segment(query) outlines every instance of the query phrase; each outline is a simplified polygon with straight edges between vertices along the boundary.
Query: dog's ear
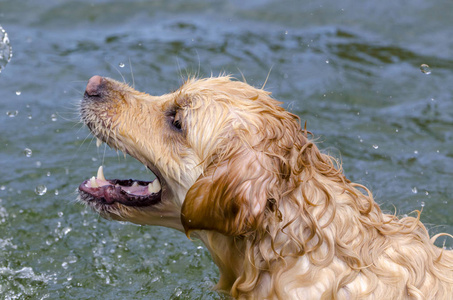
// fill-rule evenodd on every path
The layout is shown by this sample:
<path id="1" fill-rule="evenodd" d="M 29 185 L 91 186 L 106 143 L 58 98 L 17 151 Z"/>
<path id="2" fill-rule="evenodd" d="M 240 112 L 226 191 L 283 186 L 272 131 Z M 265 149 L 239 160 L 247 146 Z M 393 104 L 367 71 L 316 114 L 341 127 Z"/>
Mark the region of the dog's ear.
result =
<path id="1" fill-rule="evenodd" d="M 187 235 L 193 230 L 214 230 L 227 235 L 234 236 L 243 235 L 255 228 L 263 217 L 264 211 L 269 193 L 269 187 L 278 184 L 273 181 L 273 177 L 263 164 L 264 154 L 246 148 L 232 147 L 236 149 L 229 149 L 225 155 L 215 157 L 203 173 L 189 190 L 182 207 L 181 220 Z M 230 145 L 235 143 L 230 141 Z"/>
<path id="2" fill-rule="evenodd" d="M 235 98 L 238 103 L 226 103 L 232 107 L 234 118 L 223 122 L 222 130 L 218 130 L 215 137 L 211 136 L 213 153 L 203 155 L 209 162 L 203 173 L 187 192 L 181 211 L 181 221 L 187 235 L 193 230 L 214 230 L 223 234 L 233 236 L 247 235 L 253 231 L 265 231 L 268 221 L 280 222 L 279 207 L 282 197 L 298 183 L 291 180 L 295 171 L 292 166 L 296 164 L 296 159 L 306 140 L 302 133 L 298 117 L 286 111 L 264 91 L 254 89 L 248 94 L 250 87 L 243 85 L 238 94 L 247 99 Z M 276 216 L 269 220 L 270 216 Z"/>

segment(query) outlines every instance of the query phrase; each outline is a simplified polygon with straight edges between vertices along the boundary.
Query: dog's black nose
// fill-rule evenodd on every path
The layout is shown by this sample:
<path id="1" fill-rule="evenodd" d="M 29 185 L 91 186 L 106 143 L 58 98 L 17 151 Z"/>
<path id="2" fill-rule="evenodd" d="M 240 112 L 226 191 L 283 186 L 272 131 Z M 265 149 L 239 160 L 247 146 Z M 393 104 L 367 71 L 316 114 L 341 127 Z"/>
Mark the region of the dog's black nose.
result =
<path id="1" fill-rule="evenodd" d="M 103 77 L 96 75 L 90 78 L 86 87 L 86 92 L 85 90 L 86 95 L 91 96 L 99 96 L 103 85 L 104 81 Z"/>

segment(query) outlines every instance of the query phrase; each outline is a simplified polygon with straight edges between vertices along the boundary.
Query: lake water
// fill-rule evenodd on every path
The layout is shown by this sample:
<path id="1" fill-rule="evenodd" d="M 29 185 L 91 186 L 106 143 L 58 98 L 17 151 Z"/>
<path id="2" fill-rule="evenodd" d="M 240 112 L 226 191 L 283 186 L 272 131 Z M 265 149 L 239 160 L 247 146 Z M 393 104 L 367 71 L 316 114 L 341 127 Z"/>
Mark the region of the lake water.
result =
<path id="1" fill-rule="evenodd" d="M 453 4 L 452 0 L 370 1 L 258 1 L 138 1 L 66 1 L 56 0 L 10 1 L 0 0 L 0 24 L 8 34 L 13 53 L 10 63 L 0 62 L 0 292 L 1 299 L 217 299 L 222 297 L 209 289 L 218 280 L 218 272 L 202 243 L 189 241 L 183 234 L 165 228 L 136 226 L 103 220 L 75 202 L 77 186 L 85 179 L 94 175 L 99 165 L 104 164 L 107 177 L 151 178 L 151 173 L 133 159 L 109 149 L 97 148 L 87 129 L 78 122 L 77 107 L 88 79 L 95 74 L 135 83 L 137 89 L 156 95 L 168 92 L 178 87 L 186 74 L 215 75 L 226 73 L 241 78 L 243 74 L 250 84 L 260 86 L 268 79 L 266 88 L 290 110 L 299 115 L 318 139 L 320 147 L 341 158 L 348 178 L 369 186 L 383 209 L 403 215 L 423 208 L 422 218 L 432 233 L 453 231 Z M 451 239 L 446 241 L 447 248 L 453 246 Z"/>

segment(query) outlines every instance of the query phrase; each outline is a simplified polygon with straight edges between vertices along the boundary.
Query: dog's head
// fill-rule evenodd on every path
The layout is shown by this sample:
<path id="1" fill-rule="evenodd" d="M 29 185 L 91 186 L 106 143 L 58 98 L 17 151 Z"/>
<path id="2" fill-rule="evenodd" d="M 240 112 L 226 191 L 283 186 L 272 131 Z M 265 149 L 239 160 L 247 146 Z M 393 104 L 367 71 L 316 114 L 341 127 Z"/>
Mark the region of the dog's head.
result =
<path id="1" fill-rule="evenodd" d="M 190 79 L 175 92 L 156 97 L 139 92 L 126 85 L 110 79 L 96 76 L 89 81 L 81 106 L 82 120 L 99 140 L 136 158 L 152 171 L 157 177 L 155 181 L 107 180 L 100 171 L 98 176 L 84 182 L 79 187 L 80 199 L 95 209 L 105 217 L 142 224 L 161 225 L 178 229 L 187 233 L 194 230 L 214 230 L 227 235 L 243 235 L 255 228 L 258 223 L 264 222 L 264 216 L 270 214 L 278 217 L 278 205 L 284 189 L 294 184 L 290 180 L 291 174 L 301 171 L 292 169 L 291 165 L 301 165 L 291 161 L 294 152 L 301 151 L 306 141 L 301 133 L 298 117 L 286 111 L 265 91 L 226 77 L 211 78 L 200 80 Z"/>

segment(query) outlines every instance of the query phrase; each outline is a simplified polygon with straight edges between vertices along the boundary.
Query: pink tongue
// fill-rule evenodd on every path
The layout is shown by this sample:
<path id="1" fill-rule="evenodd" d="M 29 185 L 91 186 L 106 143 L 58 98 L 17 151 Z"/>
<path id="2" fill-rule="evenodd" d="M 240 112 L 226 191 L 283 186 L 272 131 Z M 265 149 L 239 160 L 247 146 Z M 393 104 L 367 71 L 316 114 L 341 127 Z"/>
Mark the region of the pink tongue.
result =
<path id="1" fill-rule="evenodd" d="M 124 186 L 121 188 L 128 193 L 131 194 L 142 196 L 147 195 L 149 194 L 148 187 L 149 186 L 142 186 L 138 185 L 136 186 L 132 186 L 128 187 Z"/>
<path id="2" fill-rule="evenodd" d="M 122 190 L 126 192 L 126 193 L 138 196 L 145 196 L 150 194 L 149 189 L 148 191 L 148 186 L 138 185 L 126 186 L 122 186 L 117 184 L 113 185 L 108 181 L 96 178 L 96 182 L 98 186 L 102 191 L 103 189 L 104 197 L 109 202 L 112 197 L 113 193 L 119 194 L 120 190 Z M 91 186 L 91 181 L 88 181 L 88 184 L 90 188 Z"/>

